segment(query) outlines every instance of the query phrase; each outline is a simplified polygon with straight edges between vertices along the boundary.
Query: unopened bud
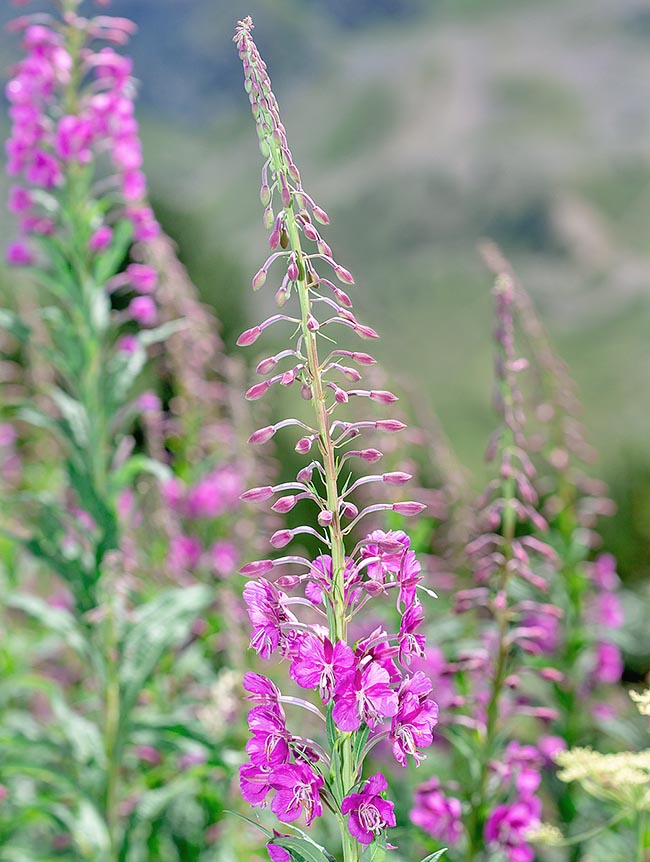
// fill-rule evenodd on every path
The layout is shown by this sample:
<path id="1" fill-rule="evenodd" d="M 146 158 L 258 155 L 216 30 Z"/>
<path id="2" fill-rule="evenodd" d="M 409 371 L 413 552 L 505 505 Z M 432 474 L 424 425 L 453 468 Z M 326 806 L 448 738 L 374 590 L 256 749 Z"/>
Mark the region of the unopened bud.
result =
<path id="1" fill-rule="evenodd" d="M 406 428 L 406 425 L 398 420 L 378 420 L 375 424 L 376 429 L 388 433 L 393 433 L 398 432 Z"/>
<path id="2" fill-rule="evenodd" d="M 307 318 L 307 326 L 308 330 L 312 332 L 320 330 L 320 325 L 318 321 L 311 313 L 308 313 Z"/>
<path id="3" fill-rule="evenodd" d="M 298 440 L 295 446 L 295 451 L 301 454 L 305 454 L 309 452 L 311 448 L 313 441 L 312 437 L 303 437 Z"/>
<path id="4" fill-rule="evenodd" d="M 248 442 L 252 444 L 261 444 L 266 442 L 272 438 L 276 432 L 275 426 L 266 426 L 257 430 L 249 437 Z"/>
<path id="5" fill-rule="evenodd" d="M 379 337 L 378 333 L 373 329 L 371 327 L 360 324 L 356 324 L 354 328 L 355 332 L 363 338 L 374 339 Z"/>
<path id="6" fill-rule="evenodd" d="M 266 270 L 263 268 L 257 272 L 252 281 L 252 286 L 254 290 L 260 289 L 264 284 L 266 282 L 267 274 Z"/>
<path id="7" fill-rule="evenodd" d="M 278 578 L 275 582 L 276 586 L 277 586 L 283 589 L 292 589 L 300 583 L 301 579 L 298 575 L 285 575 Z"/>
<path id="8" fill-rule="evenodd" d="M 364 460 L 369 463 L 375 463 L 381 459 L 383 455 L 379 450 L 370 448 L 359 451 L 359 456 Z"/>
<path id="9" fill-rule="evenodd" d="M 259 362 L 256 368 L 256 372 L 259 374 L 265 374 L 270 372 L 277 366 L 277 361 L 274 357 L 270 357 Z"/>
<path id="10" fill-rule="evenodd" d="M 328 214 L 324 210 L 317 206 L 315 206 L 311 209 L 316 220 L 323 224 L 329 224 L 330 220 Z"/>
<path id="11" fill-rule="evenodd" d="M 383 404 L 389 404 L 394 402 L 398 400 L 397 396 L 390 392 L 385 390 L 371 390 L 369 396 L 369 398 L 374 401 Z"/>
<path id="12" fill-rule="evenodd" d="M 426 505 L 416 502 L 411 501 L 407 502 L 397 503 L 393 504 L 392 509 L 399 514 L 409 517 L 418 515 L 427 508 Z"/>
<path id="13" fill-rule="evenodd" d="M 294 495 L 288 495 L 278 499 L 272 506 L 272 510 L 278 513 L 284 514 L 290 511 L 294 508 L 297 502 L 297 497 Z"/>
<path id="14" fill-rule="evenodd" d="M 348 518 L 355 518 L 358 514 L 358 509 L 353 503 L 349 502 L 344 502 L 341 507 L 341 516 Z"/>
<path id="15" fill-rule="evenodd" d="M 400 485 L 405 483 L 412 479 L 412 475 L 405 472 L 397 471 L 394 472 L 384 473 L 382 477 L 383 482 L 393 485 Z"/>
<path id="16" fill-rule="evenodd" d="M 279 549 L 284 547 L 292 541 L 293 537 L 293 531 L 287 529 L 283 529 L 275 532 L 270 539 L 270 543 L 274 548 Z"/>
<path id="17" fill-rule="evenodd" d="M 272 570 L 274 565 L 272 560 L 259 560 L 244 565 L 244 566 L 239 569 L 239 573 L 246 576 L 260 576 Z"/>
<path id="18" fill-rule="evenodd" d="M 259 487 L 253 488 L 240 495 L 240 500 L 248 502 L 261 502 L 266 500 L 273 496 L 273 488 L 270 486 L 263 486 Z"/>
<path id="19" fill-rule="evenodd" d="M 355 284 L 354 279 L 352 275 L 348 270 L 341 266 L 337 265 L 334 269 L 337 277 L 343 282 L 349 284 Z"/>
<path id="20" fill-rule="evenodd" d="M 319 525 L 324 527 L 328 526 L 332 523 L 334 518 L 333 513 L 329 510 L 324 510 L 319 513 L 317 518 Z"/>
<path id="21" fill-rule="evenodd" d="M 239 337 L 236 342 L 238 346 L 248 346 L 254 343 L 258 339 L 261 334 L 262 330 L 260 326 L 255 326 L 243 332 Z"/>
<path id="22" fill-rule="evenodd" d="M 256 384 L 249 388 L 244 397 L 248 400 L 256 400 L 260 398 L 267 392 L 270 387 L 270 383 L 267 381 L 263 381 L 257 384 Z"/>

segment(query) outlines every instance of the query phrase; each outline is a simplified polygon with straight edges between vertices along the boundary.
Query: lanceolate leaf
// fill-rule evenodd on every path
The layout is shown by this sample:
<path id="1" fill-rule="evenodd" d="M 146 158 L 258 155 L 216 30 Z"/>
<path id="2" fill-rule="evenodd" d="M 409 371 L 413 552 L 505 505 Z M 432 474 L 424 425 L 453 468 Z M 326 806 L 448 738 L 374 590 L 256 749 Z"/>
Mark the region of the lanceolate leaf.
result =
<path id="1" fill-rule="evenodd" d="M 374 840 L 367 848 L 361 856 L 361 862 L 385 862 L 387 850 L 386 834 L 384 832 Z"/>
<path id="2" fill-rule="evenodd" d="M 79 626 L 73 615 L 65 609 L 52 606 L 35 594 L 19 593 L 14 593 L 7 598 L 8 607 L 21 610 L 51 631 L 60 636 L 65 642 L 70 647 L 83 657 L 87 659 L 89 646 L 83 629 Z"/>
<path id="3" fill-rule="evenodd" d="M 270 843 L 275 844 L 289 851 L 291 858 L 297 862 L 333 862 L 333 858 L 321 847 L 304 839 L 285 836 L 281 836 L 273 839 Z"/>
<path id="4" fill-rule="evenodd" d="M 26 342 L 30 335 L 31 330 L 16 314 L 6 309 L 0 309 L 0 327 L 16 338 L 19 342 Z"/>
<path id="5" fill-rule="evenodd" d="M 122 699 L 122 717 L 126 716 L 133 707 L 144 685 L 160 659 L 167 650 L 176 646 L 186 638 L 197 615 L 208 606 L 213 596 L 213 592 L 203 585 L 195 585 L 188 588 L 175 588 L 164 592 L 137 610 L 135 618 L 124 639 L 119 674 Z"/>
<path id="6" fill-rule="evenodd" d="M 437 862 L 437 860 L 441 859 L 446 852 L 448 848 L 444 848 L 424 858 L 421 862 Z"/>

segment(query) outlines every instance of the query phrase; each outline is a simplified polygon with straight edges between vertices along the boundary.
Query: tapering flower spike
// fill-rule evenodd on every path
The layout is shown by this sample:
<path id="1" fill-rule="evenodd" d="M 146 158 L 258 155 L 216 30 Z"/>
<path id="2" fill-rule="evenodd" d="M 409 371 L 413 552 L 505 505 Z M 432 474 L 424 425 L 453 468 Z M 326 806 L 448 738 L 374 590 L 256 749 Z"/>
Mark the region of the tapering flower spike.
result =
<path id="1" fill-rule="evenodd" d="M 235 40 L 240 56 L 264 162 L 260 195 L 272 253 L 253 279 L 253 289 L 261 289 L 277 270 L 276 302 L 282 307 L 295 300 L 296 316 L 276 315 L 244 332 L 238 343 L 244 347 L 255 343 L 269 324 L 288 319 L 296 325 L 292 346 L 259 364 L 258 373 L 273 375 L 248 390 L 247 398 L 264 397 L 275 385 L 296 386 L 313 408 L 309 428 L 294 418 L 254 432 L 251 443 L 264 443 L 281 427 L 296 425 L 302 430 L 295 451 L 318 456 L 298 473 L 295 483 L 251 489 L 243 497 L 260 503 L 285 490 L 292 492 L 275 501 L 274 511 L 288 511 L 298 504 L 313 508 L 304 526 L 277 531 L 270 539 L 274 548 L 284 547 L 305 531 L 317 536 L 327 552 L 312 562 L 292 555 L 278 560 L 263 560 L 243 566 L 242 574 L 258 578 L 245 588 L 254 630 L 252 645 L 266 658 L 277 650 L 291 662 L 290 677 L 303 689 L 317 691 L 326 717 L 326 743 L 319 748 L 325 756 L 305 758 L 297 738 L 289 736 L 290 764 L 284 766 L 282 789 L 265 767 L 251 762 L 242 769 L 242 791 L 252 804 L 260 804 L 278 784 L 272 809 L 285 820 L 284 787 L 293 782 L 291 817 L 302 799 L 306 823 L 321 813 L 320 798 L 335 815 L 341 830 L 344 862 L 357 862 L 365 844 L 385 843 L 385 829 L 396 824 L 391 803 L 384 799 L 387 783 L 380 773 L 362 785 L 363 751 L 391 733 L 396 759 L 403 764 L 410 755 L 417 763 L 422 757 L 421 748 L 431 743 L 438 712 L 429 687 L 411 691 L 415 683 L 401 680 L 411 655 L 422 650 L 424 638 L 418 633 L 423 617 L 417 592 L 422 576 L 405 534 L 382 534 L 374 554 L 360 541 L 349 554 L 345 538 L 367 514 L 388 509 L 407 517 L 418 514 L 425 507 L 414 501 L 373 504 L 360 511 L 350 498 L 361 484 L 400 486 L 411 478 L 405 472 L 386 472 L 352 482 L 346 468 L 350 457 L 361 457 L 368 465 L 382 458 L 378 449 L 349 448 L 367 430 L 397 433 L 406 426 L 394 419 L 343 421 L 334 417 L 340 406 L 363 399 L 388 407 L 397 399 L 390 391 L 358 388 L 362 368 L 376 361 L 363 351 L 332 348 L 332 335 L 338 330 L 366 339 L 377 338 L 375 330 L 356 320 L 349 295 L 330 280 L 332 276 L 345 286 L 355 283 L 352 274 L 335 259 L 319 228 L 330 219 L 303 188 L 266 70 L 252 37 L 252 20 L 248 17 L 238 24 Z M 369 645 L 353 640 L 357 617 L 368 601 L 392 589 L 403 622 L 398 633 L 382 633 Z M 289 563 L 303 567 L 303 574 L 281 575 L 274 585 L 262 576 Z M 292 612 L 305 603 L 321 617 L 319 624 L 301 622 Z M 279 585 L 291 592 L 301 585 L 305 598 L 282 592 Z M 284 846 L 282 837 L 275 837 L 270 844 Z M 292 365 L 283 371 L 281 363 L 288 358 Z"/>

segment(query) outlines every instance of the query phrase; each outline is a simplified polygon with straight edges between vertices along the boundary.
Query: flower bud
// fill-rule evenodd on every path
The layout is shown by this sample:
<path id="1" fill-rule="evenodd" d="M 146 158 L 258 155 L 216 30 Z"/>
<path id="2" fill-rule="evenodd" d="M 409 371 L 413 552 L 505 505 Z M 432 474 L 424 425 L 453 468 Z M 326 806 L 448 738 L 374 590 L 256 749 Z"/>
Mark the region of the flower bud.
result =
<path id="1" fill-rule="evenodd" d="M 374 339 L 379 337 L 378 333 L 373 329 L 371 327 L 360 324 L 356 324 L 354 327 L 355 332 L 363 338 Z"/>
<path id="2" fill-rule="evenodd" d="M 309 437 L 303 437 L 298 440 L 295 446 L 295 451 L 301 454 L 305 454 L 309 452 L 311 448 L 313 442 L 313 438 Z"/>
<path id="3" fill-rule="evenodd" d="M 388 433 L 393 433 L 398 432 L 406 428 L 406 425 L 398 420 L 377 420 L 375 424 L 376 429 Z"/>
<path id="4" fill-rule="evenodd" d="M 409 517 L 418 515 L 427 508 L 426 505 L 416 502 L 411 501 L 407 502 L 397 503 L 393 504 L 392 509 L 399 514 Z"/>
<path id="5" fill-rule="evenodd" d="M 320 325 L 318 321 L 311 313 L 308 313 L 307 318 L 307 326 L 308 330 L 312 332 L 320 330 Z"/>
<path id="6" fill-rule="evenodd" d="M 299 277 L 299 269 L 296 260 L 295 254 L 292 254 L 289 263 L 287 270 L 287 274 L 288 278 L 292 281 L 297 281 Z"/>
<path id="7" fill-rule="evenodd" d="M 409 481 L 412 477 L 412 475 L 401 471 L 394 471 L 396 472 L 383 473 L 382 478 L 383 482 L 393 485 L 400 485 Z"/>
<path id="8" fill-rule="evenodd" d="M 369 449 L 360 450 L 358 454 L 362 459 L 368 463 L 375 463 L 383 457 L 383 453 L 376 449 L 368 448 Z"/>
<path id="9" fill-rule="evenodd" d="M 324 510 L 319 513 L 317 518 L 319 525 L 325 527 L 330 525 L 333 521 L 334 515 L 330 510 Z"/>
<path id="10" fill-rule="evenodd" d="M 273 488 L 270 486 L 260 486 L 249 490 L 240 495 L 240 500 L 247 502 L 261 502 L 266 500 L 273 496 Z"/>
<path id="11" fill-rule="evenodd" d="M 328 215 L 323 209 L 318 206 L 314 206 L 312 209 L 313 214 L 316 220 L 322 224 L 329 224 L 330 220 Z"/>
<path id="12" fill-rule="evenodd" d="M 360 352 L 354 352 L 351 357 L 358 363 L 362 365 L 371 365 L 376 364 L 376 360 L 368 354 Z"/>
<path id="13" fill-rule="evenodd" d="M 353 503 L 349 502 L 344 502 L 341 506 L 341 516 L 348 518 L 355 518 L 358 514 L 358 509 Z"/>
<path id="14" fill-rule="evenodd" d="M 292 541 L 294 535 L 292 530 L 286 529 L 282 529 L 275 532 L 270 539 L 270 543 L 274 548 L 279 549 L 284 547 Z"/>
<path id="15" fill-rule="evenodd" d="M 276 586 L 280 587 L 282 589 L 292 589 L 300 583 L 301 579 L 298 575 L 285 575 L 278 578 L 275 582 Z"/>
<path id="16" fill-rule="evenodd" d="M 238 570 L 240 574 L 247 576 L 260 576 L 267 573 L 273 569 L 274 565 L 272 560 L 265 559 L 247 563 Z"/>
<path id="17" fill-rule="evenodd" d="M 262 397 L 269 389 L 271 384 L 267 381 L 263 381 L 257 384 L 256 384 L 249 388 L 244 397 L 248 400 L 256 400 Z"/>
<path id="18" fill-rule="evenodd" d="M 274 369 L 277 364 L 277 360 L 273 357 L 270 357 L 259 362 L 256 368 L 256 373 L 261 374 L 265 374 L 270 372 Z"/>
<path id="19" fill-rule="evenodd" d="M 269 204 L 271 199 L 271 195 L 269 186 L 265 184 L 260 189 L 260 198 L 261 202 L 265 207 Z"/>
<path id="20" fill-rule="evenodd" d="M 310 483 L 312 479 L 314 469 L 312 465 L 308 465 L 300 470 L 297 475 L 297 481 L 306 484 Z"/>
<path id="21" fill-rule="evenodd" d="M 372 390 L 369 394 L 369 398 L 374 401 L 383 404 L 389 404 L 394 402 L 398 400 L 397 396 L 390 392 L 385 390 Z"/>
<path id="22" fill-rule="evenodd" d="M 284 514 L 292 510 L 297 502 L 297 497 L 294 495 L 288 495 L 278 499 L 271 508 L 274 511 L 278 513 Z"/>
<path id="23" fill-rule="evenodd" d="M 276 432 L 275 426 L 265 426 L 265 427 L 257 430 L 249 437 L 248 442 L 252 444 L 261 444 L 266 442 L 272 438 Z"/>
<path id="24" fill-rule="evenodd" d="M 334 267 L 334 271 L 339 279 L 343 282 L 349 284 L 355 284 L 352 274 L 342 266 L 338 265 Z"/>
<path id="25" fill-rule="evenodd" d="M 248 346 L 254 343 L 258 339 L 261 334 L 262 330 L 260 326 L 255 326 L 243 332 L 239 337 L 236 342 L 238 346 Z"/>
<path id="26" fill-rule="evenodd" d="M 260 289 L 264 284 L 266 282 L 267 274 L 266 270 L 263 268 L 257 272 L 252 281 L 252 286 L 254 290 Z"/>
<path id="27" fill-rule="evenodd" d="M 313 226 L 309 221 L 305 221 L 303 225 L 303 231 L 306 237 L 311 240 L 316 241 L 320 239 L 319 233 Z"/>

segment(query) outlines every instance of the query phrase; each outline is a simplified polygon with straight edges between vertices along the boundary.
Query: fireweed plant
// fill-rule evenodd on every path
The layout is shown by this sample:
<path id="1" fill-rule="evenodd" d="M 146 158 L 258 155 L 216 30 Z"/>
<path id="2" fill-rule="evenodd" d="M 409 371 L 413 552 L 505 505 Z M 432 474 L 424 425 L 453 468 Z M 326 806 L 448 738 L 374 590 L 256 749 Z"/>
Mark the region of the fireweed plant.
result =
<path id="1" fill-rule="evenodd" d="M 559 674 L 549 690 L 550 703 L 559 711 L 552 725 L 552 733 L 563 740 L 568 747 L 596 744 L 601 730 L 613 716 L 613 708 L 603 701 L 608 687 L 620 681 L 624 665 L 616 637 L 624 622 L 615 558 L 598 550 L 603 543 L 596 530 L 598 517 L 611 514 L 613 504 L 607 498 L 604 484 L 584 474 L 584 464 L 593 462 L 596 454 L 586 441 L 580 417 L 581 409 L 575 386 L 564 363 L 555 352 L 532 301 L 497 246 L 486 243 L 482 255 L 491 270 L 514 279 L 516 319 L 525 338 L 535 376 L 528 401 L 528 414 L 536 420 L 536 433 L 530 433 L 531 455 L 538 469 L 534 484 L 540 498 L 540 509 L 548 524 L 547 540 L 557 553 L 560 567 L 549 581 L 548 600 L 563 612 L 555 618 L 537 619 L 531 614 L 527 623 L 544 627 L 546 633 L 537 643 L 539 658 L 553 664 Z M 569 827 L 577 816 L 576 785 L 556 784 L 553 789 L 561 822 Z M 582 857 L 583 845 L 577 841 L 569 851 L 574 862 Z"/>
<path id="2" fill-rule="evenodd" d="M 473 638 L 461 639 L 448 657 L 428 655 L 424 665 L 441 694 L 444 705 L 442 733 L 447 740 L 453 780 L 444 785 L 436 777 L 417 787 L 411 820 L 440 842 L 452 846 L 464 861 L 503 859 L 509 862 L 532 862 L 535 853 L 526 835 L 539 824 L 542 804 L 538 792 L 549 741 L 542 735 L 533 746 L 518 741 L 521 724 L 552 720 L 556 710 L 540 704 L 538 688 L 558 676 L 551 666 L 529 662 L 545 632 L 543 621 L 554 620 L 561 612 L 545 600 L 549 578 L 557 565 L 556 553 L 538 536 L 547 530 L 532 483 L 535 473 L 527 449 L 519 379 L 527 363 L 517 355 L 514 330 L 514 282 L 504 273 L 496 279 L 494 294 L 496 317 L 495 340 L 496 405 L 502 424 L 489 443 L 487 458 L 498 463 L 498 473 L 479 502 L 478 531 L 465 550 L 475 584 L 455 594 L 455 612 L 470 616 Z"/>
<path id="3" fill-rule="evenodd" d="M 140 709 L 153 672 L 165 654 L 187 641 L 194 620 L 210 602 L 211 591 L 200 585 L 164 590 L 151 598 L 125 563 L 124 520 L 131 512 L 125 504 L 134 478 L 144 471 L 166 478 L 166 467 L 136 451 L 132 422 L 147 408 L 134 394 L 148 346 L 166 337 L 176 325 L 157 328 L 156 270 L 129 257 L 133 242 L 147 243 L 159 233 L 148 203 L 134 105 L 130 60 L 115 49 L 126 43 L 135 26 L 128 19 L 78 15 L 79 3 L 66 0 L 51 14 L 25 15 L 11 25 L 21 35 L 25 56 L 16 66 L 7 88 L 12 128 L 7 147 L 11 210 L 19 220 L 20 238 L 7 248 L 8 263 L 24 267 L 38 286 L 38 318 L 48 336 L 36 359 L 46 362 L 53 382 L 15 413 L 21 428 L 29 422 L 57 443 L 61 468 L 58 487 L 11 499 L 21 516 L 5 507 L 3 522 L 14 538 L 49 574 L 37 592 L 14 592 L 6 603 L 24 612 L 57 639 L 57 683 L 45 672 L 12 680 L 15 695 L 10 724 L 2 728 L 2 777 L 10 804 L 23 826 L 10 831 L 2 849 L 9 858 L 40 858 L 71 846 L 74 859 L 113 862 L 144 859 L 148 850 L 160 858 L 178 859 L 178 843 L 172 835 L 159 844 L 151 826 L 177 793 L 188 791 L 188 776 L 180 776 L 161 792 L 151 788 L 144 765 L 154 766 L 163 750 L 180 757 L 179 741 L 193 737 L 191 722 L 180 732 L 169 734 L 164 715 Z M 1 320 L 13 335 L 37 349 L 30 338 L 30 323 L 5 312 Z M 31 713 L 36 696 L 47 699 L 47 709 Z"/>
<path id="4" fill-rule="evenodd" d="M 427 677 L 408 671 L 412 656 L 421 654 L 425 641 L 419 630 L 424 614 L 418 595 L 422 571 L 404 533 L 375 531 L 348 549 L 349 535 L 363 518 L 375 512 L 392 510 L 406 516 L 421 513 L 423 505 L 415 502 L 378 503 L 359 510 L 350 497 L 360 484 L 403 485 L 410 477 L 402 472 L 383 473 L 348 482 L 348 461 L 358 458 L 375 464 L 382 452 L 358 445 L 368 427 L 388 434 L 402 430 L 402 422 L 390 419 L 348 421 L 334 417 L 341 406 L 362 397 L 387 406 L 396 399 L 389 391 L 359 389 L 360 368 L 375 362 L 366 352 L 338 348 L 328 334 L 341 326 L 366 339 L 376 338 L 376 331 L 356 321 L 348 295 L 340 286 L 354 283 L 351 274 L 335 260 L 317 225 L 328 223 L 328 217 L 304 190 L 287 141 L 265 65 L 252 38 L 252 19 L 246 18 L 238 24 L 235 40 L 242 63 L 264 162 L 261 191 L 265 223 L 270 232 L 271 255 L 253 279 L 253 289 L 262 288 L 273 266 L 281 271 L 276 300 L 282 310 L 240 335 L 239 346 L 253 345 L 269 326 L 288 323 L 295 333 L 289 347 L 259 363 L 258 373 L 271 376 L 247 390 L 248 399 L 257 399 L 275 386 L 296 385 L 312 409 L 311 421 L 290 418 L 254 431 L 249 441 L 261 445 L 285 427 L 297 428 L 301 434 L 295 449 L 302 454 L 317 453 L 291 483 L 253 488 L 243 499 L 262 502 L 280 493 L 272 508 L 286 513 L 303 500 L 315 505 L 317 517 L 294 529 L 278 529 L 271 537 L 271 546 L 280 550 L 305 533 L 316 538 L 323 551 L 314 561 L 294 553 L 248 563 L 240 571 L 251 579 L 243 590 L 253 628 L 251 645 L 264 660 L 277 653 L 289 662 L 289 676 L 298 687 L 316 692 L 319 701 L 283 694 L 271 680 L 260 674 L 247 674 L 243 683 L 254 705 L 249 714 L 248 762 L 239 770 L 243 798 L 255 807 L 268 805 L 281 822 L 291 824 L 302 816 L 307 827 L 328 808 L 338 824 L 344 862 L 385 858 L 388 828 L 395 826 L 394 804 L 386 798 L 387 780 L 381 772 L 364 777 L 364 760 L 377 741 L 389 739 L 398 764 L 422 760 L 421 749 L 430 744 L 438 713 Z M 294 835 L 269 834 L 268 850 L 274 862 L 291 859 L 323 862 L 334 857 L 298 829 Z M 378 598 L 396 604 L 401 620 L 398 632 L 364 628 L 359 614 Z M 285 715 L 283 704 L 303 709 L 321 725 L 317 740 L 296 733 Z M 286 311 L 291 298 L 296 299 L 296 314 Z M 268 576 L 275 570 L 282 572 L 273 582 Z"/>

